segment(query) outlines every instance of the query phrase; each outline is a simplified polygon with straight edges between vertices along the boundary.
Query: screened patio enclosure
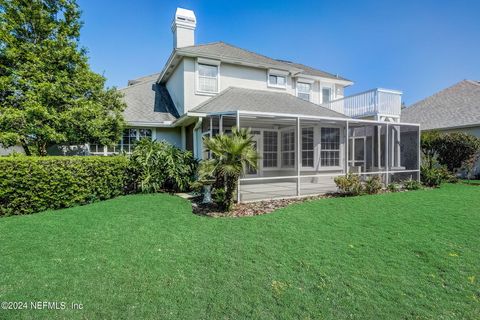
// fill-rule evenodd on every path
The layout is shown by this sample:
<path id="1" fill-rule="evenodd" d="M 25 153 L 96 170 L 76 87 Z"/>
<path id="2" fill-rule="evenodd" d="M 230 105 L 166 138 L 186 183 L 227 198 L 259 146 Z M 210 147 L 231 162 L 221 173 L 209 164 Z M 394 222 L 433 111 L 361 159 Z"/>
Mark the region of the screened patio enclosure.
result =
<path id="1" fill-rule="evenodd" d="M 201 132 L 203 136 L 211 136 L 219 134 L 229 134 L 234 126 L 251 130 L 260 159 L 256 168 L 246 168 L 238 183 L 238 201 L 243 202 L 315 195 L 338 191 L 333 178 L 350 172 L 359 174 L 363 179 L 373 175 L 381 176 L 383 183 L 399 182 L 409 179 L 419 179 L 420 157 L 419 150 L 419 125 L 390 122 L 383 122 L 345 118 L 321 117 L 286 114 L 237 111 L 209 114 L 202 119 Z M 204 148 L 202 158 L 206 159 L 210 156 L 209 151 Z"/>

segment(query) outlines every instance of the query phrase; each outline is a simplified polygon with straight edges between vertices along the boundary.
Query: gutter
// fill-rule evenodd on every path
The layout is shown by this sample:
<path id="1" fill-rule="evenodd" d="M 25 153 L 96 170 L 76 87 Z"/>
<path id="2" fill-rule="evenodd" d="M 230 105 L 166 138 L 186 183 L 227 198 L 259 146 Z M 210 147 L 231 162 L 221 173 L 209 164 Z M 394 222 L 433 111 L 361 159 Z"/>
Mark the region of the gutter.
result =
<path id="1" fill-rule="evenodd" d="M 428 129 L 424 129 L 421 131 L 433 131 L 438 130 L 436 131 L 449 130 L 463 129 L 474 128 L 480 128 L 480 123 L 476 124 L 473 124 L 456 126 L 446 127 L 432 128 Z"/>
<path id="2" fill-rule="evenodd" d="M 187 112 L 175 120 L 173 121 L 154 122 L 142 121 L 126 121 L 128 126 L 143 127 L 154 127 L 173 128 L 181 126 L 184 122 L 190 119 L 195 117 L 202 118 L 207 116 L 207 114 L 205 113 L 191 112 Z"/>

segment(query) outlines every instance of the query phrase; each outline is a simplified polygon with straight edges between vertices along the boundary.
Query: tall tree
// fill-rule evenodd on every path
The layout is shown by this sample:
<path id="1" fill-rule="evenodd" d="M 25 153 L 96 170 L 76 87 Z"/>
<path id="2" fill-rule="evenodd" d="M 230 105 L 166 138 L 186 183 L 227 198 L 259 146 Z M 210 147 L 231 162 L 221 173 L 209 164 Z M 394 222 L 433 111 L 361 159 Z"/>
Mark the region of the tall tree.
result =
<path id="1" fill-rule="evenodd" d="M 80 144 L 88 142 L 110 145 L 119 140 L 124 123 L 122 112 L 125 106 L 120 93 L 114 88 L 105 88 L 106 78 L 90 70 L 85 48 L 79 45 L 80 30 L 82 26 L 80 19 L 81 12 L 75 0 L 0 0 L 0 144 L 4 146 L 22 145 L 27 154 L 35 153 L 46 155 L 48 147 L 57 144 Z"/>

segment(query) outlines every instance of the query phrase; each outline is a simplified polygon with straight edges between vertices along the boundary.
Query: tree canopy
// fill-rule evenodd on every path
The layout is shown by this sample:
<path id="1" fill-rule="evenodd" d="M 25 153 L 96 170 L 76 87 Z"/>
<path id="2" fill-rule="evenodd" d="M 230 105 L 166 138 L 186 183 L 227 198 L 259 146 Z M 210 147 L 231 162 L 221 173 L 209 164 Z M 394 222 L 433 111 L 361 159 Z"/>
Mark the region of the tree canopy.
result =
<path id="1" fill-rule="evenodd" d="M 27 154 L 34 153 L 45 155 L 48 147 L 57 144 L 81 144 L 89 142 L 109 145 L 115 143 L 120 137 L 124 124 L 122 113 L 125 107 L 120 94 L 115 88 L 105 88 L 106 78 L 90 70 L 86 49 L 80 46 L 79 40 L 82 24 L 80 20 L 81 12 L 75 0 L 0 0 L 0 145 L 7 147 L 22 144 Z"/>

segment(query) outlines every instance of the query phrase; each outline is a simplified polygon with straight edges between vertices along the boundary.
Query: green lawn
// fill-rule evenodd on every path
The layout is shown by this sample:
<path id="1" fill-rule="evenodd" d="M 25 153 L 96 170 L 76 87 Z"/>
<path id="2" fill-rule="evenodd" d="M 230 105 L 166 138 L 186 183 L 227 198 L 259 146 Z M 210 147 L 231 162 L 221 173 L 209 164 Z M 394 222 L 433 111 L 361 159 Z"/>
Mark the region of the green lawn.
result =
<path id="1" fill-rule="evenodd" d="M 209 218 L 192 215 L 189 203 L 183 199 L 163 194 L 128 196 L 86 206 L 25 216 L 0 218 L 0 301 L 63 301 L 83 304 L 83 310 L 0 310 L 0 319 L 18 318 L 73 319 L 243 319 L 472 319 L 479 319 L 480 312 L 480 187 L 458 184 L 444 186 L 440 189 L 350 198 L 323 199 L 291 206 L 268 215 L 244 218 Z"/>

